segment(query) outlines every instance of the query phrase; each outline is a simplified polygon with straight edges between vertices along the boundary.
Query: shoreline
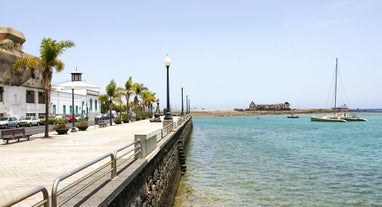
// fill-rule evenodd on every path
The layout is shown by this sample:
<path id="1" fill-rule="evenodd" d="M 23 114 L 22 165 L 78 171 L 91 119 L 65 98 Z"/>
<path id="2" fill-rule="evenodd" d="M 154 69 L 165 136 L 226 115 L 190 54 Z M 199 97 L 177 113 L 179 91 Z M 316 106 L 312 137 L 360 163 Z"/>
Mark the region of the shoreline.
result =
<path id="1" fill-rule="evenodd" d="M 287 111 L 266 111 L 262 110 L 262 111 L 258 110 L 252 111 L 247 110 L 241 111 L 233 110 L 226 109 L 228 110 L 192 110 L 191 113 L 194 116 L 208 116 L 215 117 L 236 116 L 248 116 L 269 115 L 281 115 L 302 114 L 317 114 L 330 113 L 334 113 L 334 110 L 330 109 L 295 109 Z M 346 111 L 351 113 L 354 112 L 360 113 L 364 113 L 364 111 L 354 110 L 350 110 Z"/>

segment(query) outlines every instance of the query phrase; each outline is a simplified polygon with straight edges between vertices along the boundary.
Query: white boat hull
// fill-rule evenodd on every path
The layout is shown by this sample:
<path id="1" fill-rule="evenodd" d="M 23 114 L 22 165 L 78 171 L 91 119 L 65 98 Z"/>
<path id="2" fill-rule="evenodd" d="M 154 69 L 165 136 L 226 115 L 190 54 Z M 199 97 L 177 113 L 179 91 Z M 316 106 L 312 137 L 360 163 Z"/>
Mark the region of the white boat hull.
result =
<path id="1" fill-rule="evenodd" d="M 328 116 L 318 117 L 312 116 L 311 119 L 312 122 L 347 122 L 347 121 L 338 117 L 334 117 Z"/>

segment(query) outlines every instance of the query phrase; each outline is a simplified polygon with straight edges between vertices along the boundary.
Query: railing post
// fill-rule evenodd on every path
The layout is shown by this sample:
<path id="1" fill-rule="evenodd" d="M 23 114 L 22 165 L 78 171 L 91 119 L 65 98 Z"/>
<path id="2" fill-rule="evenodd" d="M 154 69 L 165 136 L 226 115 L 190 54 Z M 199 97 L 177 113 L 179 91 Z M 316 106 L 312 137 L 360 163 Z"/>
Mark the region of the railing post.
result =
<path id="1" fill-rule="evenodd" d="M 117 176 L 117 151 L 116 151 L 112 154 L 111 155 L 111 169 L 112 167 L 111 175 L 111 179 L 112 179 Z"/>

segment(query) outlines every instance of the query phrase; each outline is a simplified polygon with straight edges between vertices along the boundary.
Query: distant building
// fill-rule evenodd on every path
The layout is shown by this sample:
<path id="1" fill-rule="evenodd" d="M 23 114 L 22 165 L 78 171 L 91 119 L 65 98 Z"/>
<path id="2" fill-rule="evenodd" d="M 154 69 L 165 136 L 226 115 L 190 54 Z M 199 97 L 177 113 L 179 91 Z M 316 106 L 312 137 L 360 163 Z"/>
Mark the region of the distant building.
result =
<path id="1" fill-rule="evenodd" d="M 249 110 L 253 110 L 251 111 L 258 110 L 291 110 L 290 108 L 290 104 L 288 102 L 276 104 L 260 104 L 256 105 L 253 100 L 249 106 Z"/>

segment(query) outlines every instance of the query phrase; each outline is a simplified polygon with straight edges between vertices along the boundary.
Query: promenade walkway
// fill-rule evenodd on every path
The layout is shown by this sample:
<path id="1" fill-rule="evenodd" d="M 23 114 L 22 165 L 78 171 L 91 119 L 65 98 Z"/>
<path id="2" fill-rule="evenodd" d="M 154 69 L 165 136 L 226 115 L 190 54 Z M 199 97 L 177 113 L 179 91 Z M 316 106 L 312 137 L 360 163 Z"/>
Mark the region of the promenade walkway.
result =
<path id="1" fill-rule="evenodd" d="M 50 191 L 55 180 L 59 176 L 101 156 L 107 153 L 112 152 L 118 148 L 134 141 L 134 135 L 138 133 L 152 132 L 163 128 L 163 122 L 151 122 L 148 120 L 134 122 L 118 125 L 114 125 L 101 128 L 97 126 L 91 126 L 85 131 L 79 131 L 71 134 L 69 129 L 68 135 L 59 135 L 54 131 L 50 133 L 50 138 L 44 138 L 42 134 L 37 134 L 32 136 L 30 142 L 23 139 L 19 142 L 12 141 L 8 144 L 0 144 L 0 206 L 3 206 L 5 202 L 40 185 L 45 186 Z M 174 117 L 175 122 L 178 117 Z"/>

